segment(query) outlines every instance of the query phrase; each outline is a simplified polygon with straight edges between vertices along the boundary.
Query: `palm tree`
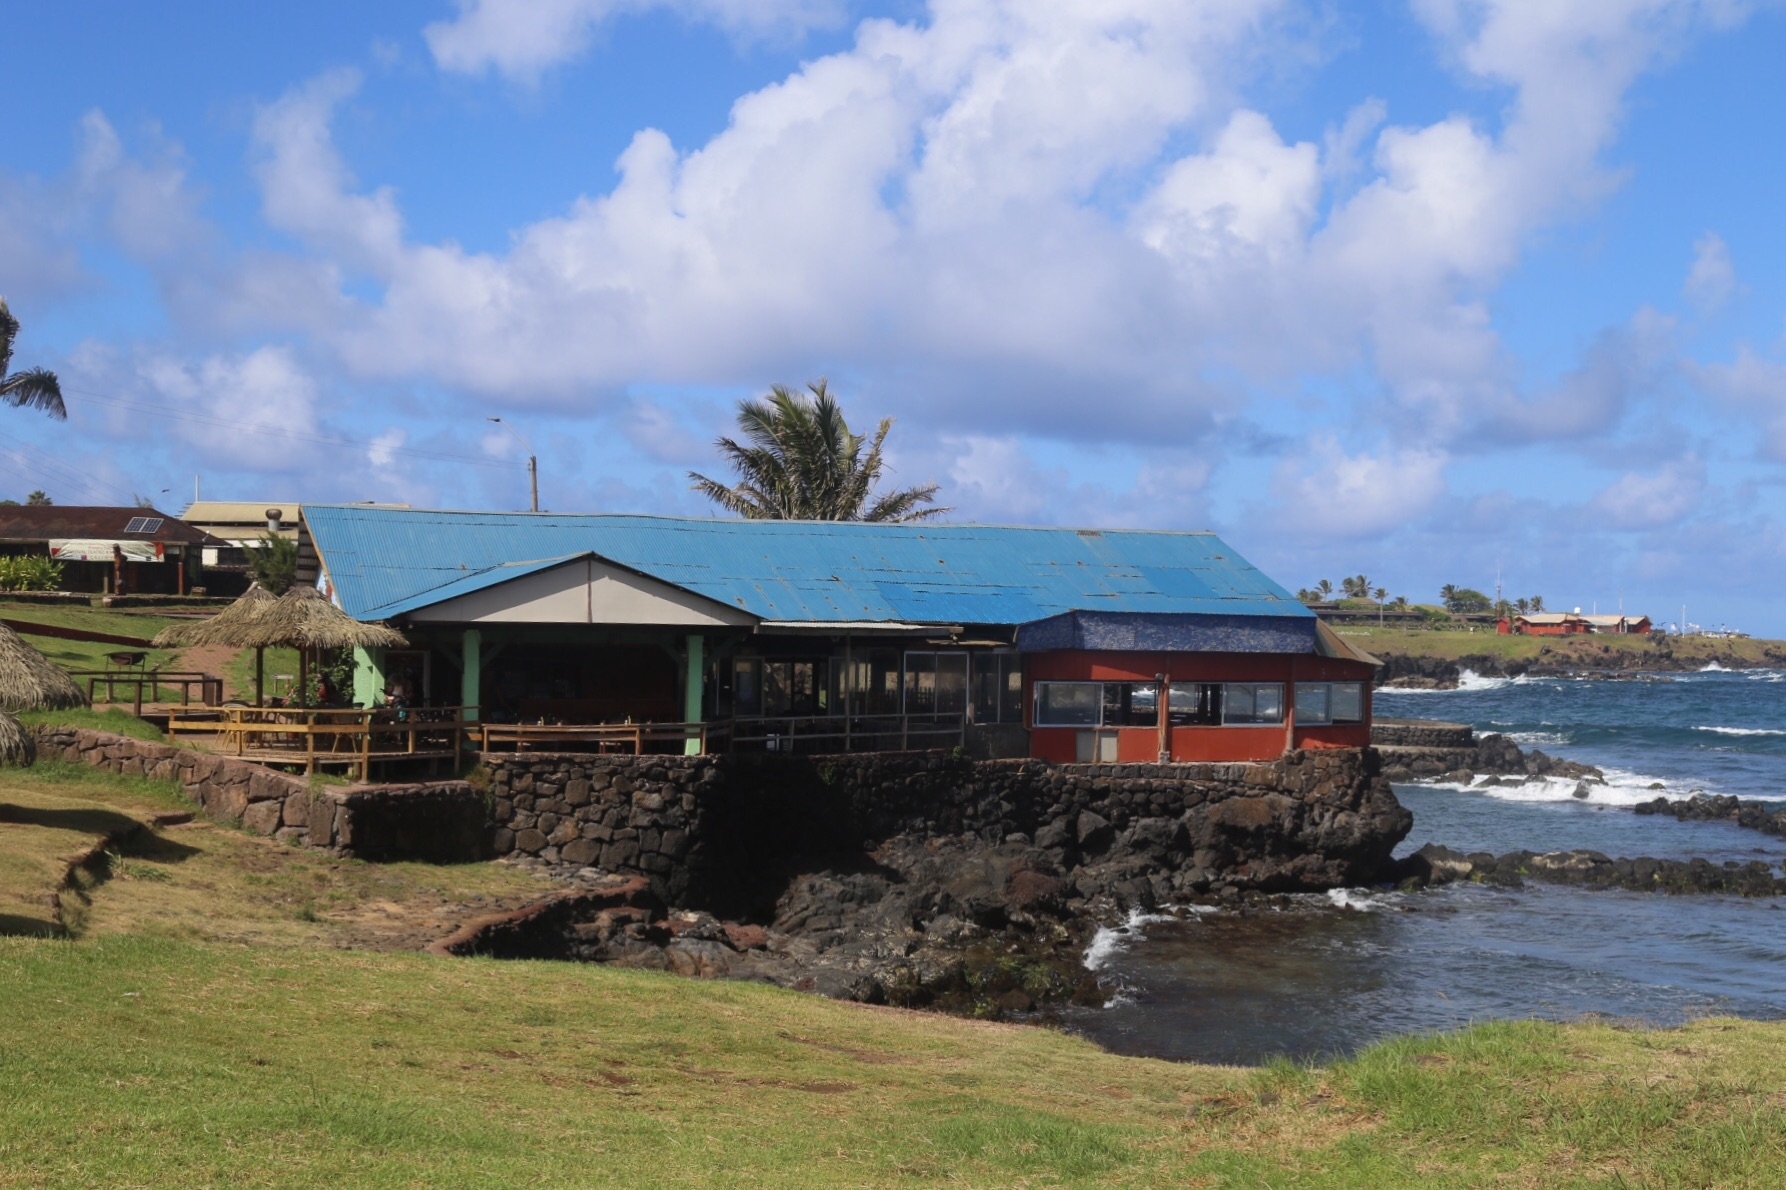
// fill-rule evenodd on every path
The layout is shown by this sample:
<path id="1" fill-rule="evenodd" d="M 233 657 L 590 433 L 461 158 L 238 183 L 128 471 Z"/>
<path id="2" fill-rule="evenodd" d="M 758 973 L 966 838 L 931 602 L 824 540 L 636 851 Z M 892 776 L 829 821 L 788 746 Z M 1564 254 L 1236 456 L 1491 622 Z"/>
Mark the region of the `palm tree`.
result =
<path id="1" fill-rule="evenodd" d="M 1523 615 L 1527 613 L 1531 610 L 1529 598 L 1521 597 L 1515 600 L 1513 604 L 1514 610 L 1518 613 Z"/>
<path id="2" fill-rule="evenodd" d="M 893 421 L 884 417 L 872 439 L 853 434 L 823 379 L 809 385 L 811 398 L 776 384 L 767 398 L 740 402 L 737 421 L 748 446 L 726 436 L 716 440 L 717 449 L 739 474 L 739 483 L 731 486 L 690 471 L 693 487 L 723 508 L 748 519 L 797 519 L 842 521 L 915 522 L 950 510 L 930 506 L 939 485 L 931 484 L 874 495 L 873 490 L 884 469 L 883 445 Z"/>
<path id="3" fill-rule="evenodd" d="M 1530 608 L 1533 613 L 1542 613 L 1544 609 L 1544 601 L 1542 596 L 1535 595 L 1530 598 Z"/>
<path id="4" fill-rule="evenodd" d="M 1322 578 L 1317 584 L 1315 588 L 1323 601 L 1330 599 L 1334 588 L 1333 584 L 1330 579 Z"/>
<path id="5" fill-rule="evenodd" d="M 1458 588 L 1453 584 L 1447 584 L 1440 589 L 1440 593 L 1443 605 L 1447 611 L 1454 611 Z"/>
<path id="6" fill-rule="evenodd" d="M 1379 612 L 1379 628 L 1383 623 L 1384 603 L 1388 595 L 1386 588 L 1378 586 L 1371 591 L 1371 595 L 1373 599 L 1377 604 Z"/>
<path id="7" fill-rule="evenodd" d="M 4 298 L 0 298 L 0 400 L 15 408 L 31 408 L 40 410 L 59 420 L 67 417 L 57 375 L 42 368 L 29 369 L 8 375 L 7 369 L 11 362 L 14 340 L 21 326 L 12 314 Z"/>

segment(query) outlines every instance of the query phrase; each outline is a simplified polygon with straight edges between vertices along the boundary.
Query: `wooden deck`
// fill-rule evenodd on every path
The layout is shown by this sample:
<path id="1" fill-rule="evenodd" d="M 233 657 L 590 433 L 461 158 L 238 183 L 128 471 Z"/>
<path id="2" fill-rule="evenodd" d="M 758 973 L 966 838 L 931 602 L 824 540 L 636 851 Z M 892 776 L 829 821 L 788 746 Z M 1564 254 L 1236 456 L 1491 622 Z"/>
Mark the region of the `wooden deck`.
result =
<path id="1" fill-rule="evenodd" d="M 463 708 L 420 708 L 405 711 L 279 708 L 223 707 L 207 711 L 171 711 L 167 731 L 170 739 L 210 751 L 257 762 L 301 766 L 306 773 L 340 766 L 363 781 L 369 780 L 373 765 L 416 762 L 457 766 L 470 728 L 477 725 L 464 717 Z"/>

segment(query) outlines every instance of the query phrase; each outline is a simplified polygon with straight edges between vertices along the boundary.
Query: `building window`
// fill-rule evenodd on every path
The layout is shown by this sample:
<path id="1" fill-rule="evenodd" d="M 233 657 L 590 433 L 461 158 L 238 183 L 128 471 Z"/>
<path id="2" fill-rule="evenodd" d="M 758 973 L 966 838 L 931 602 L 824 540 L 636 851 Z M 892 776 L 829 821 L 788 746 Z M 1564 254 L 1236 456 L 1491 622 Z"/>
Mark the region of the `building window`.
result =
<path id="1" fill-rule="evenodd" d="M 1215 726 L 1223 723 L 1223 685 L 1219 683 L 1183 683 L 1175 682 L 1171 684 L 1169 710 L 1171 722 L 1174 726 Z"/>
<path id="2" fill-rule="evenodd" d="M 973 679 L 974 720 L 976 724 L 1022 724 L 1022 656 L 1015 652 L 977 653 L 973 659 Z"/>
<path id="3" fill-rule="evenodd" d="M 964 714 L 967 709 L 968 681 L 968 654 L 964 652 L 907 652 L 905 656 L 905 714 Z"/>
<path id="4" fill-rule="evenodd" d="M 1281 724 L 1284 720 L 1284 686 L 1279 683 L 1225 683 L 1223 695 L 1223 723 L 1230 725 L 1268 725 Z"/>
<path id="5" fill-rule="evenodd" d="M 1296 717 L 1299 724 L 1318 725 L 1333 723 L 1356 723 L 1364 720 L 1364 697 L 1363 684 L 1358 682 L 1340 682 L 1336 683 L 1298 683 L 1296 687 Z"/>
<path id="6" fill-rule="evenodd" d="M 1034 727 L 1153 727 L 1158 724 L 1158 683 L 1036 682 Z M 1284 723 L 1284 685 L 1277 683 L 1172 683 L 1169 708 L 1171 722 L 1176 726 L 1271 725 Z"/>
<path id="7" fill-rule="evenodd" d="M 1296 719 L 1299 724 L 1317 725 L 1332 723 L 1331 704 L 1332 687 L 1326 683 L 1297 683 L 1295 689 L 1295 707 Z"/>
<path id="8" fill-rule="evenodd" d="M 1077 727 L 1098 726 L 1103 696 L 1103 684 L 1091 682 L 1036 682 L 1035 687 L 1035 706 L 1034 725 L 1038 727 Z"/>

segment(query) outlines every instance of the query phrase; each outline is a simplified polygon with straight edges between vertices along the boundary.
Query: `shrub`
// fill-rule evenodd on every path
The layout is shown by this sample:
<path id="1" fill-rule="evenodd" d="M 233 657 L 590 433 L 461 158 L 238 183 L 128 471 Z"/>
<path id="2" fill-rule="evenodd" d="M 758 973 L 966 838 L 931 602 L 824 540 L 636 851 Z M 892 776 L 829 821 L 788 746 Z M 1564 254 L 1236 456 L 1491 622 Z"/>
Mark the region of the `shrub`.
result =
<path id="1" fill-rule="evenodd" d="M 63 571 L 63 564 L 41 554 L 0 557 L 0 591 L 51 591 L 59 588 Z"/>

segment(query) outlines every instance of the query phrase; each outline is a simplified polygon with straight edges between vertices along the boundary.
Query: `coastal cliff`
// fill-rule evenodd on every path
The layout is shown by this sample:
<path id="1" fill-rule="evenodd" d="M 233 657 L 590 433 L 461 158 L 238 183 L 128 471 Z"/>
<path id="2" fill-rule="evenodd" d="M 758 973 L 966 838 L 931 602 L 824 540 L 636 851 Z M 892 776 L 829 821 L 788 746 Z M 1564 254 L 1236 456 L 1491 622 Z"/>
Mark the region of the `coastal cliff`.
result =
<path id="1" fill-rule="evenodd" d="M 1413 825 L 1367 749 L 1296 751 L 1272 763 L 1211 765 L 1054 765 L 1032 760 L 987 762 L 934 753 L 762 758 L 487 754 L 498 851 L 554 871 L 574 884 L 561 900 L 473 927 L 450 940 L 447 951 L 519 957 L 547 954 L 709 976 L 757 979 L 853 999 L 992 1014 L 1098 993 L 1079 960 L 1095 928 L 1170 902 L 1224 901 L 1377 882 L 1397 874 L 1390 854 Z"/>

